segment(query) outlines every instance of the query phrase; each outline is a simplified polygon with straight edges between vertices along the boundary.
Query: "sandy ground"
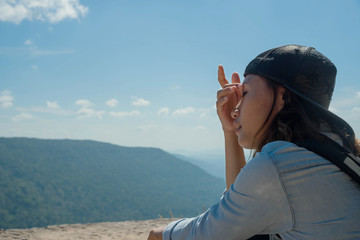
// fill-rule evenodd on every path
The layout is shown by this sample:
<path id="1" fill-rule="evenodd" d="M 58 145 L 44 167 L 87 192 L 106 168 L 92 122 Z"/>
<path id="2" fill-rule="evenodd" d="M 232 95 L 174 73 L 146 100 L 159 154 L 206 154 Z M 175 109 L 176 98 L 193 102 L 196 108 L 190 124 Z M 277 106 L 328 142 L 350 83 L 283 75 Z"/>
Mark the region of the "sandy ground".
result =
<path id="1" fill-rule="evenodd" d="M 146 240 L 151 229 L 165 225 L 176 219 L 169 219 L 163 218 L 159 219 L 140 221 L 107 222 L 100 223 L 80 224 L 69 224 L 49 226 L 44 228 L 14 229 L 0 230 L 0 239 L 3 240 L 9 239 L 30 240 L 76 240 L 80 239 L 87 240 L 107 239 L 128 240 Z"/>

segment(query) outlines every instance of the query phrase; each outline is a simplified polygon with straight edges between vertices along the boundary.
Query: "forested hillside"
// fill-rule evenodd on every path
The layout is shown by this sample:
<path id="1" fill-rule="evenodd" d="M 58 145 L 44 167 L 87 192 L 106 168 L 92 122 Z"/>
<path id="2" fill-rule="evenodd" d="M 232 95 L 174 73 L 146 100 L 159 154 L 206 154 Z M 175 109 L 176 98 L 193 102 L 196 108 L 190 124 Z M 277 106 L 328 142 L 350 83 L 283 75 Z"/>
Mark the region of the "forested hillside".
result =
<path id="1" fill-rule="evenodd" d="M 210 175 L 198 167 L 180 159 L 160 149 L 133 147 L 123 147 L 101 142 L 72 140 L 47 140 L 23 138 L 0 138 L 0 228 L 21 228 L 68 223 L 84 223 L 106 221 L 137 220 L 155 218 L 160 216 L 169 217 L 171 211 L 175 217 L 184 216 L 193 216 L 200 213 L 219 199 L 225 186 L 223 180 Z"/>

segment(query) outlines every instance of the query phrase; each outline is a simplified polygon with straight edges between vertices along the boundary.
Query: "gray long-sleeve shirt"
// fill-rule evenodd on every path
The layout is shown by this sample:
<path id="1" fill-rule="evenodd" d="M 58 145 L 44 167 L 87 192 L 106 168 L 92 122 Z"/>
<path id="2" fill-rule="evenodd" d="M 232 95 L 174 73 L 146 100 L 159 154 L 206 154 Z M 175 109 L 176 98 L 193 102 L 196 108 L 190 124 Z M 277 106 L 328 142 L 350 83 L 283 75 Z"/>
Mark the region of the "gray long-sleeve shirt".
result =
<path id="1" fill-rule="evenodd" d="M 183 219 L 171 223 L 164 229 L 163 240 L 197 239 L 208 240 L 214 239 L 218 240 L 245 239 L 258 234 L 279 234 L 284 240 L 289 239 L 360 239 L 360 186 L 338 168 L 327 160 L 311 152 L 292 143 L 281 141 L 276 141 L 268 144 L 244 167 L 229 190 L 222 197 L 220 201 L 203 214 L 195 218 Z"/>

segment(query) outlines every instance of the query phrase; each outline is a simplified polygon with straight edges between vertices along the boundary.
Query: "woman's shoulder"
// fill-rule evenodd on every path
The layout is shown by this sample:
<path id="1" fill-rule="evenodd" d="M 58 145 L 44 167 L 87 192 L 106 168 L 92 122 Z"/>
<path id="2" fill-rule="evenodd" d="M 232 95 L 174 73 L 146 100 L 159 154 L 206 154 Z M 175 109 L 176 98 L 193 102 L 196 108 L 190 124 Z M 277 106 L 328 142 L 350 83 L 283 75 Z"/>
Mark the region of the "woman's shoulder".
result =
<path id="1" fill-rule="evenodd" d="M 279 141 L 274 141 L 270 142 L 263 146 L 261 152 L 266 152 L 270 154 L 275 153 L 282 154 L 282 153 L 298 151 L 301 150 L 299 146 L 298 146 L 294 143 L 286 141 L 278 140 Z"/>
<path id="2" fill-rule="evenodd" d="M 331 164 L 329 161 L 314 153 L 310 151 L 305 148 L 297 146 L 295 143 L 284 141 L 274 141 L 267 144 L 262 148 L 261 152 L 255 156 L 254 161 L 257 157 L 264 158 L 265 155 L 267 159 L 273 162 L 280 171 L 280 172 L 298 170 L 303 168 L 307 168 L 322 165 L 327 165 Z"/>

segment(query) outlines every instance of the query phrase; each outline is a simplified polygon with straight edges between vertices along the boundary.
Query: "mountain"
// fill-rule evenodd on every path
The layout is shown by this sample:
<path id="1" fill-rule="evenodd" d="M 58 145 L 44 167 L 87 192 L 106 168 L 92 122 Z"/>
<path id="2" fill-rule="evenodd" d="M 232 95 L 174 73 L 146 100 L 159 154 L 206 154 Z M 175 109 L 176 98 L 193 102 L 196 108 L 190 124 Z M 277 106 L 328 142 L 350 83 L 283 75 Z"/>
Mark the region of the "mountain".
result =
<path id="1" fill-rule="evenodd" d="M 107 143 L 85 140 L 50 140 L 23 138 L 0 138 L 0 228 L 18 228 L 39 227 L 57 224 L 86 223 L 108 221 L 137 220 L 156 218 L 160 216 L 193 216 L 199 214 L 218 200 L 225 187 L 224 181 L 209 174 L 197 166 L 176 157 L 160 149 L 135 147 L 123 147 Z"/>
<path id="2" fill-rule="evenodd" d="M 201 168 L 207 172 L 208 173 L 216 177 L 220 178 L 225 179 L 225 161 L 223 156 L 212 156 L 208 157 L 205 155 L 200 157 L 198 156 L 186 156 L 179 154 L 172 154 L 175 156 L 180 159 L 184 160 L 193 164 Z"/>

